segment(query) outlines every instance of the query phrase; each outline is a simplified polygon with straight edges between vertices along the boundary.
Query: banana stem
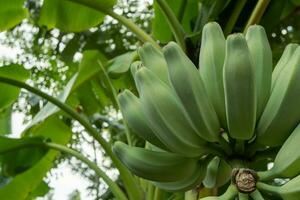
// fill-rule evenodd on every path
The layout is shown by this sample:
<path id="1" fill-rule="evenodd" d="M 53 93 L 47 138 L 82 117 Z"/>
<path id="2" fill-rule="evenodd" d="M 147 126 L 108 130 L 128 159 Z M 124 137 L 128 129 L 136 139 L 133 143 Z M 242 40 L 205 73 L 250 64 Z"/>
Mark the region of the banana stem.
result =
<path id="1" fill-rule="evenodd" d="M 195 190 L 190 190 L 186 192 L 185 191 L 184 200 L 197 200 L 198 194 L 199 193 Z"/>
<path id="2" fill-rule="evenodd" d="M 235 185 L 231 184 L 223 195 L 220 196 L 220 199 L 233 199 L 238 195 L 238 191 Z"/>
<path id="3" fill-rule="evenodd" d="M 258 200 L 264 200 L 263 196 L 262 195 L 259 190 L 256 189 L 255 191 L 250 194 L 250 196 L 253 198 L 251 199 Z"/>
<path id="4" fill-rule="evenodd" d="M 240 155 L 244 154 L 245 150 L 245 142 L 246 141 L 237 139 L 235 145 L 235 149 L 236 153 Z"/>
<path id="5" fill-rule="evenodd" d="M 165 17 L 170 27 L 177 43 L 179 44 L 183 51 L 186 51 L 185 38 L 185 34 L 183 29 L 180 23 L 174 13 L 166 2 L 165 0 L 156 0 L 157 3 Z"/>
<path id="6" fill-rule="evenodd" d="M 147 193 L 146 200 L 153 200 L 154 199 L 155 187 L 152 183 L 148 182 Z"/>
<path id="7" fill-rule="evenodd" d="M 164 191 L 163 191 L 160 189 L 156 187 L 155 189 L 154 196 L 153 200 L 164 200 Z"/>
<path id="8" fill-rule="evenodd" d="M 276 176 L 276 172 L 275 174 L 272 169 L 270 170 L 257 172 L 257 174 L 259 178 L 259 180 L 264 181 L 266 181 L 276 178 L 277 174 Z"/>
<path id="9" fill-rule="evenodd" d="M 140 191 L 131 173 L 129 172 L 112 151 L 110 144 L 104 140 L 98 132 L 89 122 L 84 116 L 80 115 L 68 105 L 53 97 L 27 84 L 16 80 L 4 77 L 0 77 L 0 82 L 14 86 L 19 88 L 23 88 L 47 100 L 52 103 L 58 107 L 63 111 L 68 114 L 74 119 L 78 121 L 95 140 L 101 145 L 105 152 L 112 160 L 116 167 L 119 171 L 121 177 L 125 184 L 126 189 L 131 199 L 140 199 L 142 194 L 138 192 Z"/>
<path id="10" fill-rule="evenodd" d="M 233 153 L 231 148 L 228 142 L 221 136 L 219 138 L 219 142 L 222 148 L 226 153 L 226 154 L 231 155 Z"/>
<path id="11" fill-rule="evenodd" d="M 234 25 L 235 25 L 238 18 L 245 5 L 247 1 L 248 0 L 240 0 L 238 1 L 237 1 L 233 11 L 226 25 L 224 30 L 224 34 L 225 36 L 230 34 L 232 32 Z"/>
<path id="12" fill-rule="evenodd" d="M 244 32 L 245 34 L 247 30 L 251 25 L 259 23 L 259 22 L 265 11 L 270 1 L 271 0 L 258 0 L 258 2 L 247 23 L 244 30 Z"/>
<path id="13" fill-rule="evenodd" d="M 125 26 L 134 33 L 136 34 L 139 39 L 143 42 L 149 42 L 155 46 L 159 48 L 161 48 L 160 47 L 153 38 L 139 27 L 133 22 L 129 19 L 121 15 L 119 15 L 116 13 L 111 9 L 106 8 L 101 5 L 101 3 L 97 3 L 97 1 L 91 0 L 67 0 L 69 1 L 83 5 L 101 12 L 110 16 L 118 21 Z"/>
<path id="14" fill-rule="evenodd" d="M 266 192 L 274 193 L 275 194 L 279 194 L 278 192 L 280 187 L 276 186 L 269 185 L 261 182 L 257 182 L 256 187 L 257 185 L 257 188 Z"/>
<path id="15" fill-rule="evenodd" d="M 44 146 L 48 148 L 56 150 L 61 152 L 66 153 L 75 157 L 86 164 L 89 167 L 93 170 L 94 170 L 98 177 L 102 178 L 109 187 L 112 192 L 116 198 L 116 199 L 121 200 L 127 200 L 127 198 L 123 192 L 117 184 L 105 174 L 105 172 L 100 169 L 95 163 L 91 161 L 83 155 L 80 153 L 72 149 L 62 145 L 53 143 L 44 143 Z"/>

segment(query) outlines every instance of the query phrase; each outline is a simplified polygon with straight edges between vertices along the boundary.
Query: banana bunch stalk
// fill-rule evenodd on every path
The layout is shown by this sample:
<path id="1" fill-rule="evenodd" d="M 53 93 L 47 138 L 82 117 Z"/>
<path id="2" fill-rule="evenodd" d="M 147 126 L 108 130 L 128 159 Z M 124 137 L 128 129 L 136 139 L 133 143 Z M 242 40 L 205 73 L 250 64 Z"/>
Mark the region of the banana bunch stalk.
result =
<path id="1" fill-rule="evenodd" d="M 127 168 L 136 175 L 148 180 L 157 187 L 169 191 L 186 191 L 200 185 L 210 188 L 222 187 L 229 188 L 221 197 L 207 197 L 203 199 L 252 199 L 256 200 L 263 199 L 265 194 L 273 193 L 275 189 L 262 181 L 271 181 L 275 178 L 292 178 L 300 174 L 300 155 L 297 144 L 300 139 L 300 127 L 296 127 L 300 121 L 300 112 L 297 108 L 300 101 L 300 47 L 296 44 L 291 44 L 287 46 L 273 71 L 272 52 L 264 28 L 258 25 L 251 26 L 245 35 L 240 33 L 232 34 L 225 38 L 219 25 L 212 21 L 204 26 L 202 34 L 202 41 L 198 69 L 176 43 L 171 42 L 161 50 L 150 44 L 146 44 L 138 50 L 140 61 L 132 62 L 131 71 L 139 94 L 126 90 L 119 94 L 118 99 L 123 116 L 131 131 L 147 142 L 147 148 L 129 146 L 121 141 L 114 144 L 113 151 Z M 282 187 L 275 193 L 285 199 L 295 199 L 290 197 L 299 193 L 297 189 L 293 190 L 292 186 L 300 187 L 299 181 L 296 177 Z M 270 156 L 262 152 L 273 150 L 277 153 L 272 170 L 266 171 L 256 162 L 260 154 L 266 166 L 270 160 Z"/>

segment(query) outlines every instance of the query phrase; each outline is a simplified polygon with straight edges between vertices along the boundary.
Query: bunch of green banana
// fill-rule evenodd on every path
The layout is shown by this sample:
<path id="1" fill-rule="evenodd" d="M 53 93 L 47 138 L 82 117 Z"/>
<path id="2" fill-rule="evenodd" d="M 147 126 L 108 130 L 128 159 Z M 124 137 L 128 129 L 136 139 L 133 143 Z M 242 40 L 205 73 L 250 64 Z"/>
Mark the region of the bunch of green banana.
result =
<path id="1" fill-rule="evenodd" d="M 297 143 L 300 139 L 300 128 L 295 129 L 300 121 L 300 112 L 296 109 L 300 100 L 300 84 L 297 83 L 300 78 L 300 47 L 296 44 L 288 45 L 273 71 L 271 49 L 264 29 L 258 25 L 250 26 L 245 35 L 240 33 L 229 35 L 226 40 L 219 25 L 213 21 L 203 26 L 202 41 L 199 64 L 199 70 L 175 42 L 171 42 L 160 50 L 148 43 L 141 47 L 138 52 L 141 61 L 132 62 L 131 69 L 138 93 L 138 97 L 126 90 L 119 94 L 118 99 L 123 116 L 131 131 L 147 141 L 149 149 L 134 147 L 118 142 L 114 146 L 113 150 L 122 162 L 126 166 L 135 174 L 143 178 L 150 180 L 153 185 L 168 191 L 185 191 L 193 188 L 202 183 L 205 187 L 210 188 L 220 187 L 229 183 L 232 170 L 240 164 L 253 158 L 238 160 L 252 151 L 262 151 L 283 145 L 275 159 L 273 168 L 266 172 L 258 172 L 261 181 L 284 177 L 292 178 L 300 173 L 300 155 L 297 150 Z M 251 193 L 245 194 L 232 182 L 227 191 L 221 197 L 207 197 L 203 200 L 223 199 L 222 200 L 238 198 L 260 200 L 264 198 L 258 189 Z M 285 198 L 290 194 L 289 185 L 294 185 L 294 179 L 280 188 L 281 196 Z"/>
<path id="2" fill-rule="evenodd" d="M 268 185 L 268 184 L 260 182 L 257 183 L 257 188 L 262 191 L 274 194 L 275 195 L 279 196 L 284 200 L 299 200 L 300 194 L 300 175 L 298 175 L 298 176 L 292 179 L 283 185 L 281 186 Z"/>

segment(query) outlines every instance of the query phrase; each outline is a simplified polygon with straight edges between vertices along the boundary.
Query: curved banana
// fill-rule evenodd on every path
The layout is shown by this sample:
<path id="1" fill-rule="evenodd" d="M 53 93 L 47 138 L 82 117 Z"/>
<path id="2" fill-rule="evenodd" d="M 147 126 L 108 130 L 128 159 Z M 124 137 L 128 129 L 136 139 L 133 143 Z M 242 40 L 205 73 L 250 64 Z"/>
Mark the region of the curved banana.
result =
<path id="1" fill-rule="evenodd" d="M 137 83 L 141 89 L 141 93 L 140 97 L 142 105 L 142 109 L 149 122 L 150 127 L 156 135 L 172 152 L 181 154 L 182 155 L 190 157 L 198 157 L 207 154 L 208 149 L 205 145 L 206 142 L 200 137 L 197 134 L 191 125 L 183 107 L 179 100 L 169 87 L 149 70 L 144 67 L 137 71 L 135 76 Z"/>
<path id="2" fill-rule="evenodd" d="M 233 200 L 238 194 L 238 190 L 235 185 L 231 184 L 223 195 L 219 196 L 212 196 L 199 199 L 201 200 Z"/>
<path id="3" fill-rule="evenodd" d="M 281 57 L 277 63 L 272 73 L 272 83 L 271 90 L 273 90 L 275 84 L 282 71 L 286 66 L 288 62 L 291 58 L 293 54 L 299 45 L 294 43 L 290 43 L 292 44 L 288 44 L 284 50 L 284 51 Z"/>
<path id="4" fill-rule="evenodd" d="M 161 152 L 153 151 L 142 148 L 129 146 L 124 143 L 120 142 L 116 142 L 113 147 L 113 151 L 126 167 L 132 172 L 136 175 L 149 180 L 156 181 L 167 182 L 174 181 L 178 181 L 191 176 L 198 166 L 196 159 L 191 159 L 180 156 L 179 155 L 167 152 Z"/>
<path id="5" fill-rule="evenodd" d="M 264 199 L 262 195 L 259 190 L 256 189 L 255 191 L 250 194 L 251 198 L 254 200 L 264 200 Z"/>
<path id="6" fill-rule="evenodd" d="M 223 80 L 223 67 L 225 56 L 225 38 L 222 31 L 221 27 L 215 22 L 210 22 L 203 27 L 202 34 L 201 46 L 199 60 L 199 66 L 200 74 L 202 79 L 209 98 L 213 105 L 215 109 L 221 124 L 223 128 L 227 128 L 226 118 L 225 103 L 224 91 Z"/>
<path id="7" fill-rule="evenodd" d="M 257 142 L 260 144 L 270 146 L 278 146 L 282 144 L 290 134 L 300 121 L 300 113 L 298 109 L 300 100 L 300 84 L 298 83 L 300 79 L 300 47 L 298 47 L 290 60 L 287 64 L 287 67 L 284 68 L 281 73 L 277 80 L 271 95 L 264 111 L 258 123 L 257 130 Z"/>
<path id="8" fill-rule="evenodd" d="M 273 66 L 272 61 L 272 51 L 270 47 L 266 33 L 263 27 L 259 25 L 253 25 L 248 28 L 246 35 L 246 39 L 255 69 L 256 93 L 257 91 L 257 107 L 256 118 L 258 119 L 263 111 L 266 104 L 270 95 L 271 88 L 272 70 Z"/>
<path id="9" fill-rule="evenodd" d="M 256 99 L 255 72 L 248 47 L 245 39 L 242 34 L 234 34 L 229 36 L 228 37 L 226 43 L 226 53 L 224 67 L 224 71 L 223 75 L 224 81 L 225 101 L 226 109 L 227 123 L 229 131 L 229 135 L 235 139 L 244 140 L 248 140 L 253 137 L 256 119 Z"/>
<path id="10" fill-rule="evenodd" d="M 199 136 L 205 140 L 212 142 L 218 141 L 220 126 L 217 116 L 212 104 L 210 102 L 204 87 L 203 83 L 199 74 L 195 66 L 176 43 L 171 42 L 163 48 L 163 52 L 168 65 L 170 79 L 173 87 L 180 100 L 182 104 L 189 116 Z"/>
<path id="11" fill-rule="evenodd" d="M 288 138 L 284 143 L 283 145 L 277 154 L 275 159 L 273 167 L 269 170 L 264 172 L 259 172 L 258 174 L 261 180 L 269 179 L 275 177 L 285 177 L 290 178 L 295 176 L 299 174 L 300 172 L 300 153 L 299 149 L 300 133 L 300 125 L 297 126 L 297 127 Z"/>
<path id="12" fill-rule="evenodd" d="M 299 200 L 300 192 L 300 175 L 298 175 L 298 176 L 294 178 L 282 186 L 280 188 L 278 192 L 282 198 L 284 200 Z"/>
<path id="13" fill-rule="evenodd" d="M 283 185 L 281 186 L 277 186 L 269 185 L 265 183 L 259 182 L 257 184 L 257 188 L 260 190 L 280 196 L 283 200 L 299 200 L 300 192 L 300 175 L 298 175 L 298 176 L 292 179 Z"/>
<path id="14" fill-rule="evenodd" d="M 220 157 L 214 157 L 210 162 L 207 167 L 205 179 L 203 181 L 203 185 L 207 188 L 211 188 L 218 187 L 222 186 L 229 181 L 231 177 L 232 169 L 230 165 L 225 161 L 224 160 L 219 158 Z"/>
<path id="15" fill-rule="evenodd" d="M 163 149 L 167 149 L 165 145 L 159 140 L 148 125 L 148 121 L 147 121 L 146 117 L 142 111 L 142 106 L 139 99 L 133 94 L 128 90 L 124 91 L 118 95 L 118 99 L 120 104 L 120 108 L 122 112 L 124 119 L 131 129 L 139 136 L 145 140 L 148 141 L 154 145 Z"/>
<path id="16" fill-rule="evenodd" d="M 167 64 L 161 51 L 149 43 L 146 43 L 142 46 L 144 47 L 139 48 L 138 53 L 144 66 L 154 73 L 157 76 L 163 81 L 167 84 L 169 85 L 170 83 L 168 75 L 168 71 Z"/>
<path id="17" fill-rule="evenodd" d="M 179 181 L 171 182 L 154 182 L 153 184 L 158 187 L 164 190 L 174 192 L 186 191 L 194 188 L 201 183 L 205 175 L 205 169 L 207 164 L 205 163 L 199 163 L 199 167 L 190 175 L 192 176 L 188 176 L 183 179 Z"/>

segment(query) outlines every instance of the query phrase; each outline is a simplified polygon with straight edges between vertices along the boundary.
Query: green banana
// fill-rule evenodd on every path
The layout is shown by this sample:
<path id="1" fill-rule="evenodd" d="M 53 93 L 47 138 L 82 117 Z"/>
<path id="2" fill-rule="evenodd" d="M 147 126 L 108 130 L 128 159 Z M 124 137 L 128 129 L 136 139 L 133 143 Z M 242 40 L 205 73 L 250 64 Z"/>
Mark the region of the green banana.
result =
<path id="1" fill-rule="evenodd" d="M 222 159 L 218 158 L 220 157 L 214 157 L 210 162 L 207 167 L 205 179 L 203 181 L 203 185 L 207 188 L 212 188 L 219 187 L 223 185 L 229 181 L 231 176 L 232 169 L 230 165 Z"/>
<path id="2" fill-rule="evenodd" d="M 299 200 L 300 192 L 300 175 L 298 175 L 298 176 L 292 179 L 283 185 L 281 186 L 277 186 L 269 185 L 265 183 L 259 182 L 257 184 L 257 188 L 260 190 L 270 193 L 274 195 L 280 196 L 283 200 Z"/>
<path id="3" fill-rule="evenodd" d="M 225 99 L 227 122 L 228 127 L 230 136 L 236 139 L 243 140 L 248 140 L 253 137 L 256 119 L 256 98 L 255 73 L 249 50 L 245 39 L 242 34 L 234 34 L 229 36 L 228 37 L 226 43 L 226 53 L 225 58 L 223 75 L 224 83 Z"/>
<path id="4" fill-rule="evenodd" d="M 118 100 L 120 104 L 120 108 L 122 112 L 124 119 L 131 129 L 139 136 L 145 140 L 148 141 L 154 145 L 163 149 L 167 149 L 165 145 L 159 140 L 148 125 L 148 121 L 147 121 L 146 117 L 142 111 L 142 106 L 139 99 L 133 94 L 128 90 L 124 91 L 118 95 Z"/>
<path id="5" fill-rule="evenodd" d="M 205 175 L 205 169 L 207 165 L 205 162 L 203 163 L 199 163 L 199 167 L 195 168 L 195 171 L 190 175 L 192 176 L 188 176 L 181 180 L 173 182 L 153 182 L 154 185 L 164 190 L 174 192 L 186 191 L 194 188 L 201 183 Z"/>
<path id="6" fill-rule="evenodd" d="M 138 53 L 143 64 L 143 65 L 151 71 L 158 77 L 167 84 L 171 84 L 170 83 L 168 75 L 168 71 L 167 64 L 165 60 L 162 52 L 151 44 L 149 43 L 145 43 L 142 48 L 139 48 Z"/>
<path id="7" fill-rule="evenodd" d="M 212 104 L 210 102 L 204 87 L 203 83 L 199 74 L 195 66 L 176 43 L 171 42 L 163 48 L 163 52 L 168 65 L 169 73 L 170 80 L 173 87 L 180 100 L 191 120 L 194 126 L 196 131 L 200 137 L 207 141 L 214 142 L 218 141 L 220 126 L 217 116 Z"/>
<path id="8" fill-rule="evenodd" d="M 142 148 L 129 146 L 124 143 L 117 141 L 113 147 L 113 151 L 125 166 L 132 172 L 136 175 L 149 180 L 165 182 L 178 181 L 191 176 L 198 166 L 198 161 L 195 159 L 186 158 L 169 152 L 161 152 L 153 151 Z"/>
<path id="9" fill-rule="evenodd" d="M 262 195 L 259 190 L 256 189 L 255 191 L 250 194 L 251 198 L 254 200 L 264 200 L 264 199 Z"/>
<path id="10" fill-rule="evenodd" d="M 141 99 L 142 109 L 149 122 L 150 127 L 156 135 L 172 152 L 181 154 L 182 155 L 190 157 L 198 157 L 208 153 L 208 149 L 206 146 L 206 142 L 200 137 L 197 134 L 191 125 L 190 122 L 180 101 L 173 92 L 171 88 L 162 81 L 153 73 L 143 66 L 135 75 L 135 78 L 141 90 L 140 99 Z"/>
<path id="11" fill-rule="evenodd" d="M 219 118 L 221 124 L 223 128 L 227 128 L 226 119 L 225 102 L 223 80 L 223 67 L 225 56 L 225 38 L 222 31 L 221 27 L 215 22 L 210 22 L 203 27 L 202 34 L 201 46 L 199 60 L 199 66 L 200 74 L 207 92 L 208 96 L 214 107 Z"/>
<path id="12" fill-rule="evenodd" d="M 239 192 L 238 196 L 238 200 L 248 200 L 249 199 L 249 195 L 244 193 Z"/>
<path id="13" fill-rule="evenodd" d="M 253 25 L 248 28 L 246 35 L 246 39 L 255 69 L 256 93 L 257 91 L 257 107 L 256 118 L 258 119 L 263 111 L 266 104 L 270 95 L 271 88 L 272 70 L 273 66 L 272 61 L 272 51 L 270 47 L 266 33 L 263 27 L 259 25 Z"/>
<path id="14" fill-rule="evenodd" d="M 288 62 L 291 58 L 293 54 L 299 45 L 294 43 L 290 43 L 292 44 L 288 44 L 284 50 L 284 51 L 281 57 L 277 63 L 272 73 L 272 83 L 271 90 L 273 90 L 275 84 L 278 78 L 282 71 L 286 66 Z"/>
<path id="15" fill-rule="evenodd" d="M 233 200 L 238 194 L 238 190 L 235 185 L 231 184 L 228 188 L 225 193 L 220 196 L 212 196 L 199 199 L 201 200 Z"/>
<path id="16" fill-rule="evenodd" d="M 300 79 L 300 47 L 298 47 L 286 67 L 282 70 L 281 74 L 278 78 L 275 85 L 265 109 L 258 123 L 257 130 L 257 143 L 264 145 L 271 146 L 278 146 L 282 144 L 290 134 L 300 121 L 300 113 L 297 108 L 299 107 L 300 97 L 300 85 L 298 82 Z"/>
<path id="17" fill-rule="evenodd" d="M 295 176 L 300 173 L 300 153 L 299 149 L 300 133 L 300 125 L 297 126 L 297 127 L 288 138 L 283 145 L 277 154 L 274 163 L 273 167 L 270 170 L 258 173 L 259 177 L 263 180 L 278 177 L 286 177 L 290 178 Z"/>

